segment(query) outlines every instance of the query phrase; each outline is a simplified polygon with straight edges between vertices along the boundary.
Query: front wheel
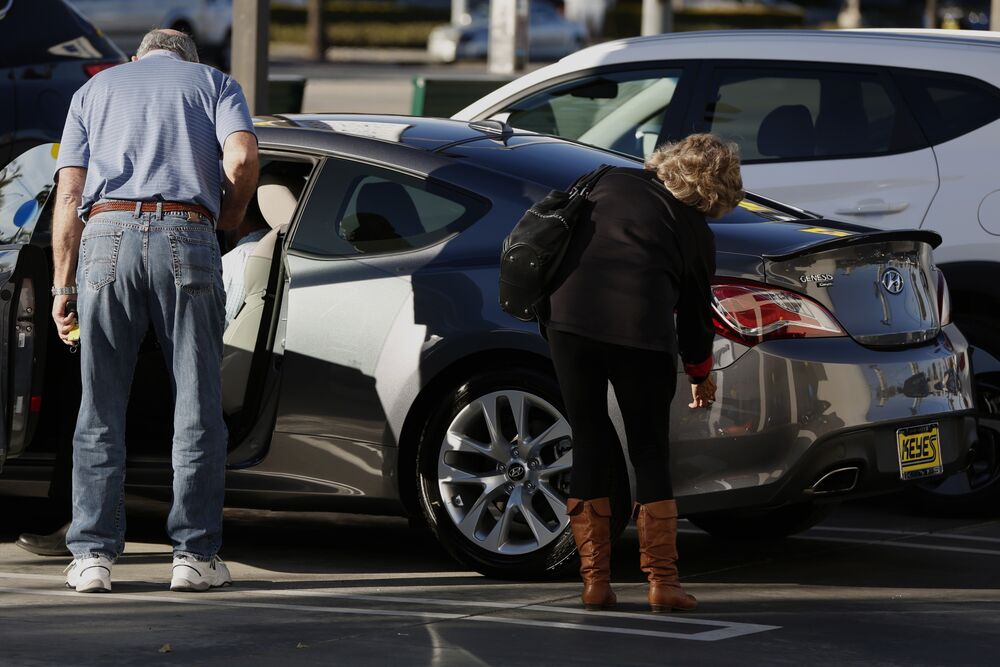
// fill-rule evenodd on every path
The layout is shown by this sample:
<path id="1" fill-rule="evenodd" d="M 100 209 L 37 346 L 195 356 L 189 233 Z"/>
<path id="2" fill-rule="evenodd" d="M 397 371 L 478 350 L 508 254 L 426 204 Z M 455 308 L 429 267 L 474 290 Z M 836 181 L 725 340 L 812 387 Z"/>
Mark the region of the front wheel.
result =
<path id="1" fill-rule="evenodd" d="M 727 539 L 756 540 L 779 539 L 805 531 L 825 519 L 836 508 L 836 503 L 828 503 L 820 504 L 808 502 L 789 505 L 769 510 L 718 512 L 688 516 L 689 521 L 714 537 Z"/>
<path id="2" fill-rule="evenodd" d="M 551 376 L 529 368 L 481 372 L 450 391 L 428 420 L 419 445 L 417 466 L 419 499 L 428 523 L 443 546 L 459 561 L 488 576 L 503 578 L 534 578 L 553 575 L 574 565 L 575 546 L 565 511 L 572 463 L 572 434 L 562 409 L 558 386 Z M 627 479 L 618 465 L 613 473 L 613 535 L 619 534 L 627 521 L 630 498 Z"/>

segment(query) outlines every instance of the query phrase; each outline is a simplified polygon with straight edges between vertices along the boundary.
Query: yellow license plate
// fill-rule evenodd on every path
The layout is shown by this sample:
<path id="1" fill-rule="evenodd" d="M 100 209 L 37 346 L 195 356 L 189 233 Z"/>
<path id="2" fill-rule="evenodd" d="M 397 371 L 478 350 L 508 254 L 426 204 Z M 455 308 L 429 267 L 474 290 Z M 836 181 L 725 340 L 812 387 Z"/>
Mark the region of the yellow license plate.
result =
<path id="1" fill-rule="evenodd" d="M 935 423 L 904 428 L 897 430 L 897 447 L 900 469 L 900 475 L 903 480 L 919 479 L 943 473 L 939 425 Z"/>

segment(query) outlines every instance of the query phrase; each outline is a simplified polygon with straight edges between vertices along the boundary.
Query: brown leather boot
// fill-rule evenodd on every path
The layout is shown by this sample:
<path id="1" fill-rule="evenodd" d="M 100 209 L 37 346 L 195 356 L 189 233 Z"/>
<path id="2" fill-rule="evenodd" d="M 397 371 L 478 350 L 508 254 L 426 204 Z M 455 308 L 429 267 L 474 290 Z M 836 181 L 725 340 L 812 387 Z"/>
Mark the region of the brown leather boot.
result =
<path id="1" fill-rule="evenodd" d="M 610 586 L 610 551 L 611 547 L 610 530 L 611 507 L 609 497 L 590 500 L 571 498 L 567 500 L 567 512 L 570 518 L 571 527 L 580 557 L 580 571 L 584 586 L 581 598 L 584 608 L 591 611 L 616 607 L 616 597 Z"/>
<path id="2" fill-rule="evenodd" d="M 695 609 L 697 605 L 696 599 L 684 591 L 680 584 L 676 564 L 678 557 L 676 546 L 677 524 L 678 515 L 676 501 L 671 499 L 642 505 L 636 504 L 635 511 L 640 547 L 641 568 L 647 575 L 649 583 L 648 599 L 652 612 L 659 613 L 674 610 L 686 611 Z"/>

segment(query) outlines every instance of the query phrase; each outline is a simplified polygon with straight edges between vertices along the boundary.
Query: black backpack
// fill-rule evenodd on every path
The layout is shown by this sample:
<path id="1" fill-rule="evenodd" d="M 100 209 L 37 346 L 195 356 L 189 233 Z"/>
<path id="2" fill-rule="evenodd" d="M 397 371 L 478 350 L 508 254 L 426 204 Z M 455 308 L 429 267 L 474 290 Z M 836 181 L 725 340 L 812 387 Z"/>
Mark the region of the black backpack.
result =
<path id="1" fill-rule="evenodd" d="M 600 178 L 613 167 L 608 165 L 603 165 L 577 179 L 568 191 L 553 190 L 542 200 L 527 210 L 504 241 L 501 257 L 499 284 L 499 302 L 503 311 L 522 321 L 536 320 L 539 304 L 550 294 L 552 280 L 567 250 L 574 228 L 587 207 L 587 196 Z"/>

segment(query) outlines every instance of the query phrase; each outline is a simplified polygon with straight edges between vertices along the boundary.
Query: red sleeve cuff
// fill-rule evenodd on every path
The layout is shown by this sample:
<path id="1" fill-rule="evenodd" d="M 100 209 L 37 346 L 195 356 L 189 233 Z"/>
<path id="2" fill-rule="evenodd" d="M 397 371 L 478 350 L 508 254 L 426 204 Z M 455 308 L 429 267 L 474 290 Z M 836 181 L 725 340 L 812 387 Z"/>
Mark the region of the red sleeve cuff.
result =
<path id="1" fill-rule="evenodd" d="M 701 362 L 696 364 L 688 363 L 684 364 L 684 370 L 687 375 L 694 379 L 702 378 L 702 379 L 708 376 L 712 370 L 713 366 L 713 358 L 711 354 Z"/>

